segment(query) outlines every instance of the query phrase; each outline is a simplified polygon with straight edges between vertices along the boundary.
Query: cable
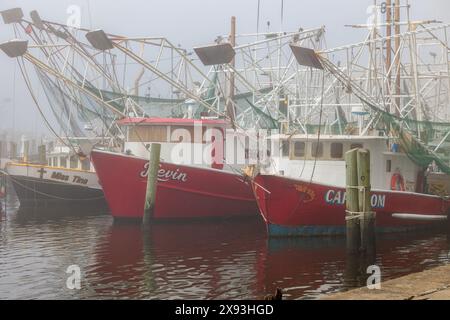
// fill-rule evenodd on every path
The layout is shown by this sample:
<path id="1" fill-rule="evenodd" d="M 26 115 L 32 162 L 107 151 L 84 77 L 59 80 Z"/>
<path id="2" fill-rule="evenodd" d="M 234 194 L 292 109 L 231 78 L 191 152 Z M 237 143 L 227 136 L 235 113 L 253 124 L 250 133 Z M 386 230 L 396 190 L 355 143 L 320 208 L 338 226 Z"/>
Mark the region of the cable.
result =
<path id="1" fill-rule="evenodd" d="M 28 77 L 25 69 L 25 65 L 23 59 L 17 59 L 19 65 L 20 71 L 32 98 L 35 103 L 37 108 L 45 123 L 48 128 L 63 144 L 71 149 L 76 153 L 74 154 L 78 154 L 78 152 L 70 142 L 69 143 L 69 144 L 64 141 L 52 127 L 47 119 L 44 114 L 35 95 L 29 82 L 30 81 Z"/>
<path id="2" fill-rule="evenodd" d="M 323 111 L 324 88 L 325 76 L 325 70 L 323 70 L 322 73 L 322 80 L 321 97 L 321 101 L 319 119 L 319 125 L 317 141 L 315 153 L 315 156 L 313 168 L 311 175 L 310 183 L 311 185 L 314 176 L 317 162 L 317 159 L 320 142 L 321 132 L 322 121 Z"/>

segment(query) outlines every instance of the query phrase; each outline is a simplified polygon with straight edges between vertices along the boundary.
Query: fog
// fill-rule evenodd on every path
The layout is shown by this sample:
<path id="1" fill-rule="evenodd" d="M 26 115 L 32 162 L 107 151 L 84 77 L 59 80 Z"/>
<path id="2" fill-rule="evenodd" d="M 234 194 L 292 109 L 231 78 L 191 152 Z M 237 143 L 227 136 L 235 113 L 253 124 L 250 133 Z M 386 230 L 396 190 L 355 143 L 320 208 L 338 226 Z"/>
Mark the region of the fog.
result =
<path id="1" fill-rule="evenodd" d="M 28 18 L 29 12 L 36 9 L 44 19 L 65 23 L 69 15 L 66 10 L 72 5 L 78 5 L 81 9 L 82 26 L 90 28 L 101 28 L 108 32 L 130 36 L 163 36 L 187 49 L 197 45 L 211 43 L 217 36 L 227 34 L 231 16 L 237 16 L 237 33 L 255 33 L 257 29 L 257 14 L 258 0 L 103 0 L 1 0 L 0 11 L 20 6 Z M 327 43 L 329 47 L 360 41 L 366 31 L 351 29 L 343 25 L 365 23 L 368 18 L 367 8 L 374 0 L 284 0 L 283 20 L 281 17 L 281 0 L 260 0 L 260 31 L 293 31 L 300 27 L 311 28 L 325 25 Z M 0 131 L 17 131 L 26 130 L 35 134 L 48 132 L 33 103 L 16 66 L 16 61 L 0 53 Z M 412 0 L 412 19 L 436 19 L 450 23 L 450 2 L 446 0 Z M 13 28 L 0 22 L 0 42 L 13 39 Z"/>

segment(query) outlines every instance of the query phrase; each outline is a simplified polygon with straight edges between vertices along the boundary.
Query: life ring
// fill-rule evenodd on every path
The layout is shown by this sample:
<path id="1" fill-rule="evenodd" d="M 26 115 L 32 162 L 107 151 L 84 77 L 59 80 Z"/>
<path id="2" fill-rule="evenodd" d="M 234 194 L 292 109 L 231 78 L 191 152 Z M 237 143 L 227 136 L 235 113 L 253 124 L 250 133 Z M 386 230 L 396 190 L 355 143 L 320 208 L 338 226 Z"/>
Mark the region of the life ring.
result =
<path id="1" fill-rule="evenodd" d="M 391 178 L 391 190 L 398 191 L 405 191 L 405 185 L 403 176 L 399 173 L 394 173 Z"/>

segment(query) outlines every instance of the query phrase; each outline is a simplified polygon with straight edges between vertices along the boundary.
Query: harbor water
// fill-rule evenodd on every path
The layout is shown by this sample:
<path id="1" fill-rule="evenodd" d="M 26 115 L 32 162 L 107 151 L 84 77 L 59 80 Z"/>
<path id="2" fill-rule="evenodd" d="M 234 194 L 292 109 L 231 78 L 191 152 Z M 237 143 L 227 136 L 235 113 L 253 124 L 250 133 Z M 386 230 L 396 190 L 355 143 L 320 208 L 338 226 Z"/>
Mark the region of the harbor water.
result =
<path id="1" fill-rule="evenodd" d="M 22 212 L 17 209 L 18 203 L 11 196 L 6 213 L 2 212 L 0 220 L 0 299 L 261 299 L 278 287 L 284 289 L 284 299 L 316 299 L 361 285 L 361 281 L 349 265 L 346 255 L 345 238 L 281 239 L 267 239 L 263 222 L 258 218 L 238 221 L 192 222 L 156 224 L 145 230 L 138 224 L 115 223 L 109 215 L 68 216 L 33 212 Z M 377 250 L 375 264 L 381 268 L 382 281 L 448 263 L 450 259 L 449 251 L 450 245 L 447 235 L 436 233 L 423 233 L 378 237 Z M 79 289 L 68 286 L 68 267 L 76 265 L 81 273 Z"/>

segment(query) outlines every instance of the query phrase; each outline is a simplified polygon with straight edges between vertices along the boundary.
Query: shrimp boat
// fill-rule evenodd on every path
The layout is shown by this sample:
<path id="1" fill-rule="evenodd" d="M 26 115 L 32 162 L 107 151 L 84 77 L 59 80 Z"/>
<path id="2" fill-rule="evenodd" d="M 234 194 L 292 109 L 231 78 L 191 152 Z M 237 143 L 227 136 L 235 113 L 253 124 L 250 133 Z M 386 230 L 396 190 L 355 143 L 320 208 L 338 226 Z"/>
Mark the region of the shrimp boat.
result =
<path id="1" fill-rule="evenodd" d="M 297 135 L 292 136 L 281 135 L 271 138 L 275 145 L 281 144 L 282 154 L 272 158 L 272 168 L 277 173 L 260 172 L 254 179 L 254 193 L 261 214 L 266 223 L 269 236 L 303 236 L 344 235 L 346 230 L 345 222 L 346 210 L 345 162 L 344 157 L 345 152 L 355 148 L 364 148 L 370 150 L 372 192 L 371 197 L 371 206 L 376 215 L 377 228 L 379 232 L 396 232 L 416 229 L 445 221 L 450 211 L 450 201 L 443 197 L 423 193 L 426 187 L 424 170 L 409 159 L 406 153 L 397 150 L 394 144 L 390 146 L 386 137 L 372 136 L 340 136 L 336 135 L 322 136 L 317 143 L 317 137 Z"/>
<path id="2" fill-rule="evenodd" d="M 112 216 L 119 219 L 131 219 L 142 218 L 143 214 L 149 165 L 147 148 L 150 143 L 157 142 L 161 144 L 161 161 L 159 171 L 154 214 L 153 219 L 157 220 L 172 219 L 203 218 L 257 217 L 258 213 L 250 182 L 244 180 L 237 167 L 233 171 L 232 167 L 225 166 L 223 161 L 225 150 L 225 136 L 231 142 L 237 134 L 233 131 L 227 134 L 227 122 L 217 119 L 196 120 L 192 119 L 130 118 L 119 121 L 126 129 L 128 140 L 125 144 L 123 154 L 97 150 L 91 151 L 91 157 L 110 208 Z M 214 146 L 208 150 L 204 136 L 210 130 L 215 131 Z M 196 137 L 188 142 L 191 133 Z M 245 149 L 240 153 L 245 158 Z M 237 143 L 237 148 L 243 145 Z"/>
<path id="3" fill-rule="evenodd" d="M 449 24 L 444 24 L 430 27 L 410 28 L 402 34 L 399 17 L 402 7 L 395 5 L 395 37 L 392 37 L 391 7 L 387 9 L 386 21 L 387 37 L 380 36 L 376 21 L 372 27 L 366 41 L 320 52 L 293 44 L 291 48 L 299 65 L 310 67 L 313 82 L 317 83 L 318 95 L 287 107 L 300 125 L 289 132 L 270 136 L 272 155 L 267 162 L 248 172 L 254 178 L 253 188 L 260 212 L 266 223 L 269 236 L 295 236 L 344 235 L 346 230 L 346 181 L 344 156 L 347 151 L 358 148 L 370 150 L 371 187 L 370 204 L 376 216 L 376 228 L 378 232 L 395 232 L 441 225 L 450 219 L 449 181 L 450 169 L 448 134 L 449 126 L 444 117 L 448 112 L 448 89 L 432 97 L 425 92 L 429 76 L 439 72 L 447 82 L 450 77 L 450 73 L 439 71 L 450 66 L 446 52 L 441 57 L 433 52 L 434 62 L 430 62 L 418 48 L 425 45 L 440 49 L 444 42 L 437 43 L 433 40 L 445 38 Z M 342 59 L 336 64 L 329 59 Z M 435 39 L 430 41 L 429 34 L 433 34 Z M 415 22 L 408 21 L 409 26 Z M 398 58 L 392 59 L 394 53 Z M 440 80 L 435 84 L 441 86 Z"/>
<path id="4" fill-rule="evenodd" d="M 20 209 L 25 210 L 32 209 L 40 211 L 44 210 L 49 211 L 55 210 L 60 212 L 87 213 L 107 213 L 109 210 L 96 174 L 88 157 L 77 154 L 67 146 L 57 143 L 47 155 L 47 163 L 40 161 L 29 162 L 26 158 L 19 161 L 10 161 L 6 162 L 4 171 L 7 178 L 13 186 L 20 203 Z M 74 141 L 79 139 L 72 138 L 70 140 Z"/>
<path id="5" fill-rule="evenodd" d="M 192 54 L 162 37 L 128 37 L 109 34 L 102 30 L 77 29 L 75 33 L 71 27 L 41 19 L 36 10 L 30 13 L 31 22 L 25 21 L 23 12 L 19 7 L 1 12 L 4 22 L 18 27 L 17 39 L 0 44 L 0 49 L 10 57 L 24 57 L 24 77 L 28 80 L 26 65 L 32 64 L 47 95 L 47 99 L 62 126 L 76 132 L 80 123 L 97 122 L 93 125 L 121 145 L 121 152 L 117 153 L 104 149 L 93 149 L 90 156 L 112 214 L 116 218 L 140 218 L 143 214 L 146 178 L 148 167 L 148 143 L 162 143 L 162 158 L 156 197 L 154 219 L 207 218 L 249 216 L 259 217 L 250 182 L 244 180 L 240 171 L 255 154 L 245 140 L 249 130 L 262 126 L 273 127 L 279 116 L 286 117 L 278 108 L 280 101 L 278 84 L 298 71 L 283 54 L 291 40 L 322 46 L 323 28 L 243 36 L 239 38 L 248 37 L 253 41 L 240 46 L 236 44 L 235 19 L 232 19 L 230 42 L 225 42 L 223 35 L 217 38 L 215 44 L 192 49 L 199 59 L 192 59 Z M 286 72 L 280 73 L 281 65 L 272 66 L 276 54 L 278 62 L 286 65 Z M 42 43 L 55 48 L 55 55 L 48 55 L 48 50 Z M 212 141 L 206 137 L 211 130 L 216 132 Z M 172 130 L 184 133 L 174 138 Z M 179 157 L 180 148 L 184 150 L 184 157 Z M 187 141 L 187 135 L 194 136 L 193 140 Z M 28 40 L 37 46 L 28 46 Z M 49 59 L 40 59 L 43 53 Z M 229 151 L 230 146 L 236 149 Z"/>

